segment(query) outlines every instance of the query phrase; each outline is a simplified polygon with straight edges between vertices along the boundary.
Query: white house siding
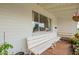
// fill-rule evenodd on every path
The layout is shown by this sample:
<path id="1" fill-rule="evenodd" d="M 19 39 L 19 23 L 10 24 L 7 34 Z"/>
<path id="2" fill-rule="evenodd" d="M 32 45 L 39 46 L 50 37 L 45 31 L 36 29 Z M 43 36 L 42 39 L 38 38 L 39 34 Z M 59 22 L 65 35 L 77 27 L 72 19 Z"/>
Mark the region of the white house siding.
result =
<path id="1" fill-rule="evenodd" d="M 73 10 L 71 9 L 69 10 L 65 10 L 61 11 L 56 14 L 58 21 L 57 20 L 58 29 L 58 33 L 61 33 L 67 35 L 74 35 L 75 31 L 76 33 L 77 26 L 77 22 L 73 21 L 72 17 L 74 13 L 74 8 Z"/>
<path id="2" fill-rule="evenodd" d="M 17 52 L 22 51 L 26 52 L 27 48 L 27 45 L 26 40 L 28 37 L 32 37 L 32 10 L 36 10 L 38 12 L 46 16 L 51 18 L 52 20 L 52 28 L 53 32 L 55 32 L 54 29 L 55 31 L 54 26 L 55 25 L 56 27 L 56 24 L 55 19 L 56 21 L 55 17 L 45 10 L 39 6 L 36 6 L 36 4 L 0 4 L 0 43 L 3 43 L 3 38 L 4 40 L 3 36 L 4 37 L 3 33 L 5 32 L 5 38 L 6 42 L 11 43 L 12 44 L 14 48 L 10 50 L 10 54 L 15 54 Z M 29 38 L 28 40 L 30 40 Z"/>

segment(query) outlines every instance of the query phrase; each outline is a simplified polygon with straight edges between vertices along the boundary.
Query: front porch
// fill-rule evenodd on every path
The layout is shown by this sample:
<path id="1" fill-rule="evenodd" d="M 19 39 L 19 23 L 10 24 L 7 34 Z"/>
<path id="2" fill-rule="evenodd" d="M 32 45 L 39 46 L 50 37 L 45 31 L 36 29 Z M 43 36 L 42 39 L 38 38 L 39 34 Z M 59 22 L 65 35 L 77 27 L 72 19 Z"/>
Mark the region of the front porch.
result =
<path id="1" fill-rule="evenodd" d="M 14 55 L 19 52 L 24 52 L 24 53 L 26 56 L 28 51 L 31 56 L 31 53 L 34 53 L 36 55 L 71 55 L 72 53 L 71 44 L 65 41 L 59 39 L 62 37 L 67 37 L 71 38 L 77 30 L 79 27 L 79 26 L 78 22 L 73 21 L 72 19 L 72 15 L 73 15 L 76 8 L 78 8 L 79 4 L 74 4 L 70 3 L 66 4 L 67 3 L 58 4 L 60 3 L 56 4 L 51 3 L 53 4 L 46 3 L 48 4 L 37 3 L 31 4 L 32 3 L 26 4 L 28 3 L 24 4 L 22 4 L 18 3 L 20 4 L 14 3 L 16 4 L 0 4 L 0 46 L 6 42 L 12 44 L 13 46 L 13 48 L 9 50 L 9 53 L 7 54 L 12 55 L 10 54 Z M 51 47 L 53 48 L 50 48 Z"/>

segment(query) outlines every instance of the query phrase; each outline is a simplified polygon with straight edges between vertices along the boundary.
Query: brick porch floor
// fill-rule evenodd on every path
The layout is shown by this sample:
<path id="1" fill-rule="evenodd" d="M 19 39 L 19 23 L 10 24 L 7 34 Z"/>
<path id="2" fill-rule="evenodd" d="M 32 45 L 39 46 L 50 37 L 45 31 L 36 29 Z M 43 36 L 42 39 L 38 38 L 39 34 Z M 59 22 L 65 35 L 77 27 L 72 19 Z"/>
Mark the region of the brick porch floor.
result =
<path id="1" fill-rule="evenodd" d="M 70 45 L 68 42 L 64 41 L 60 41 L 56 43 L 56 47 L 52 49 L 52 48 L 47 49 L 46 51 L 41 54 L 42 55 L 72 55 L 71 43 Z"/>

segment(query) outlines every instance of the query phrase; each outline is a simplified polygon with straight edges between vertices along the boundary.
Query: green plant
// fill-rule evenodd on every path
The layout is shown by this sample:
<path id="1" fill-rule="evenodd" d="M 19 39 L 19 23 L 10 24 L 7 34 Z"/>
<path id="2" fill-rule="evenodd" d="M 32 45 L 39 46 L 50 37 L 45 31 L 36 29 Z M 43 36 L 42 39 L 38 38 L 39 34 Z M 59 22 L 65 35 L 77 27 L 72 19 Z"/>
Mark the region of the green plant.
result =
<path id="1" fill-rule="evenodd" d="M 71 38 L 70 43 L 74 45 L 79 45 L 79 40 L 76 38 Z"/>
<path id="2" fill-rule="evenodd" d="M 75 50 L 75 55 L 79 55 L 79 47 L 75 47 L 74 52 Z"/>
<path id="3" fill-rule="evenodd" d="M 0 55 L 8 55 L 8 49 L 13 48 L 13 46 L 11 44 L 5 43 L 1 45 L 0 46 Z"/>
<path id="4" fill-rule="evenodd" d="M 79 32 L 76 32 L 77 35 L 79 35 Z"/>
<path id="5" fill-rule="evenodd" d="M 70 43 L 71 43 L 73 47 L 74 52 L 75 56 L 76 54 L 79 55 L 79 32 L 75 32 L 77 33 L 73 36 L 75 37 L 70 39 Z"/>
<path id="6" fill-rule="evenodd" d="M 74 34 L 75 38 L 79 39 L 79 32 L 76 32 L 75 36 Z"/>

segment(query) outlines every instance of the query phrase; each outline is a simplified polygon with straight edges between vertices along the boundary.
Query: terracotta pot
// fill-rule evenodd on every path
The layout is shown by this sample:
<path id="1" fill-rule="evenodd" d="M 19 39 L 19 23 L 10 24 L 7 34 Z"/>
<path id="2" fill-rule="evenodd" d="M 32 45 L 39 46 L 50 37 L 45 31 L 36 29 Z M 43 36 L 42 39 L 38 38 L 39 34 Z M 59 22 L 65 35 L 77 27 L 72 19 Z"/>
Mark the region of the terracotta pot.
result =
<path id="1" fill-rule="evenodd" d="M 76 22 L 78 22 L 79 20 L 79 16 L 73 16 L 72 19 Z"/>

